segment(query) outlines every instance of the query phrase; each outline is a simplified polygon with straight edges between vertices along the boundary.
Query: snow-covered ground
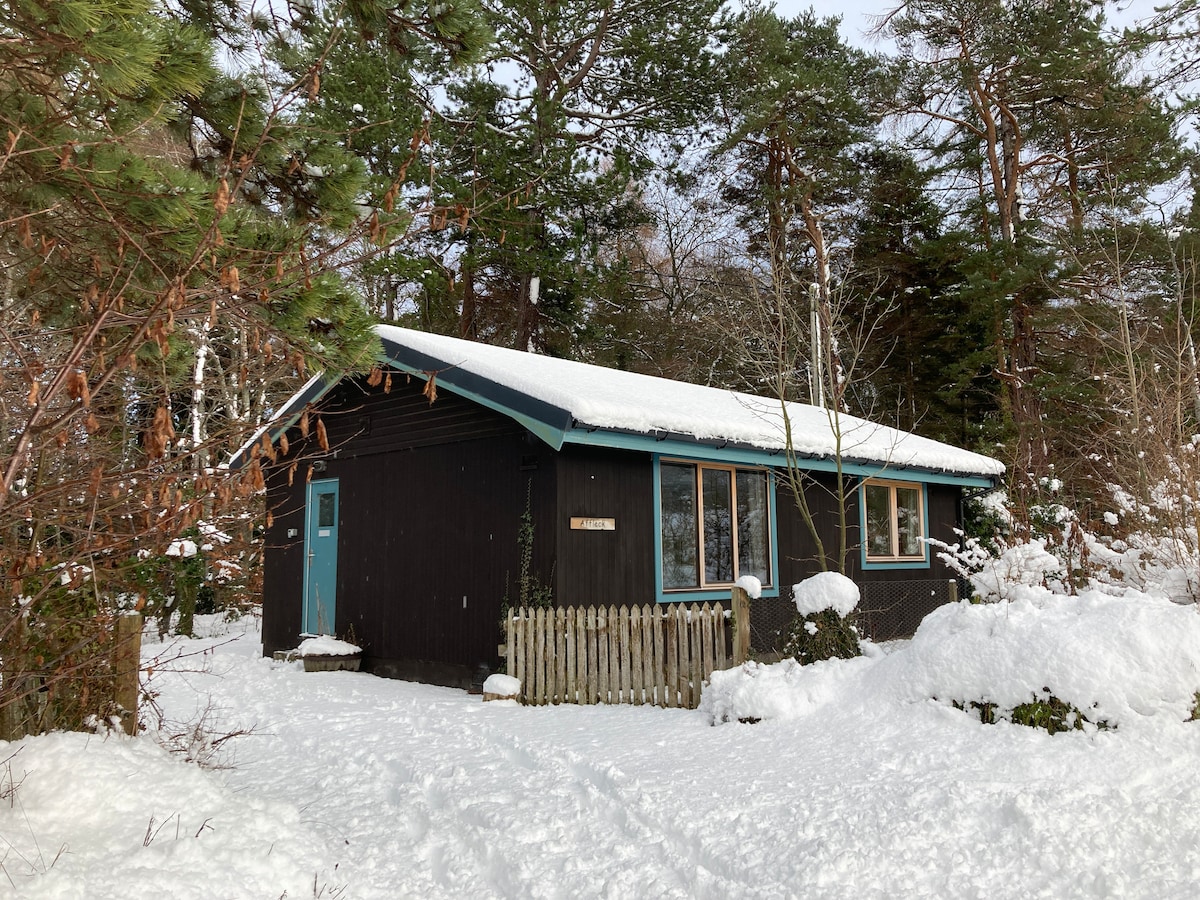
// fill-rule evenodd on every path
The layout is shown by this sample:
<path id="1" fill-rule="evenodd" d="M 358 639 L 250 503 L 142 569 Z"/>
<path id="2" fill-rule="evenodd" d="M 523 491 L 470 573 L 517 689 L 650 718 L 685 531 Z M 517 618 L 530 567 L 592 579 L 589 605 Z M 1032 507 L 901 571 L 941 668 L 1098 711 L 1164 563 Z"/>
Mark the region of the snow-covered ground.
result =
<path id="1" fill-rule="evenodd" d="M 301 664 L 263 660 L 252 618 L 235 624 L 226 635 L 147 648 L 147 655 L 197 654 L 157 665 L 151 682 L 169 719 L 206 720 L 215 733 L 253 729 L 215 749 L 222 768 L 202 768 L 162 749 L 153 739 L 53 734 L 0 747 L 0 895 L 73 898 L 591 898 L 1196 897 L 1200 891 L 1200 723 L 1180 720 L 1179 684 L 1159 703 L 1152 678 L 1103 699 L 1122 719 L 1117 729 L 1054 735 L 1009 723 L 989 725 L 925 694 L 1013 681 L 978 637 L 1035 615 L 1036 611 L 990 607 L 990 621 L 972 626 L 957 609 L 938 625 L 938 646 L 966 634 L 965 652 L 981 660 L 956 683 L 957 660 L 944 646 L 938 667 L 924 664 L 920 639 L 868 658 L 803 667 L 755 667 L 720 680 L 699 711 L 619 707 L 523 708 L 510 701 L 486 703 L 463 692 L 345 672 L 304 673 Z M 736 714 L 750 681 L 774 700 L 760 724 L 710 724 L 721 709 Z M 1184 681 L 1197 675 L 1186 621 L 1165 652 Z M 1032 664 L 1028 677 L 1038 679 L 1054 668 Z M 1032 647 L 1038 658 L 1053 651 L 1053 642 Z M 1090 671 L 1119 672 L 1099 659 Z"/>

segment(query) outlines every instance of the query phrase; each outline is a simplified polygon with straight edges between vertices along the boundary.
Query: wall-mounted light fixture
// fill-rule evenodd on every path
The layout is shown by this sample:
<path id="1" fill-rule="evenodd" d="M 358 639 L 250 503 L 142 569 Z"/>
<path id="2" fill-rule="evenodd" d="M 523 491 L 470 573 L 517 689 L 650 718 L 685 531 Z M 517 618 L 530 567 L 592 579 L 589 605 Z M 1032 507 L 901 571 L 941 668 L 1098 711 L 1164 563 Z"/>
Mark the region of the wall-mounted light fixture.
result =
<path id="1" fill-rule="evenodd" d="M 322 459 L 312 461 L 312 470 L 316 473 L 324 473 L 327 469 L 327 462 Z"/>

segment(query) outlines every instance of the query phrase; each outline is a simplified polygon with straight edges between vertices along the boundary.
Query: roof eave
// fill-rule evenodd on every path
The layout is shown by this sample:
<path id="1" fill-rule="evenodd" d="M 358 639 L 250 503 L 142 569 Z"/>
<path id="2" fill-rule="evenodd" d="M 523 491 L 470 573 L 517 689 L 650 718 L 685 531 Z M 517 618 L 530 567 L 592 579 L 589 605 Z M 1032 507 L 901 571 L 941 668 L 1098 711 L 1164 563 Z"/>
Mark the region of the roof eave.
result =
<path id="1" fill-rule="evenodd" d="M 783 468 L 789 465 L 785 448 L 766 448 L 742 442 L 717 438 L 701 438 L 691 435 L 660 430 L 645 432 L 573 422 L 572 427 L 562 436 L 565 443 L 643 451 L 665 456 Z M 797 453 L 792 456 L 799 468 L 811 471 L 842 472 L 846 474 L 867 477 L 878 477 L 882 475 L 907 476 L 924 482 L 956 484 L 967 487 L 996 487 L 1000 473 L 969 472 L 908 466 L 863 457 L 843 456 L 840 461 L 830 456 Z"/>
<path id="2" fill-rule="evenodd" d="M 317 373 L 303 388 L 290 398 L 282 409 L 268 422 L 257 429 L 254 433 L 230 458 L 227 464 L 230 470 L 236 470 L 245 464 L 247 457 L 260 442 L 265 432 L 273 443 L 299 420 L 308 406 L 317 402 L 329 392 L 342 378 L 329 379 L 324 373 Z"/>
<path id="3" fill-rule="evenodd" d="M 488 378 L 473 373 L 461 367 L 462 360 L 443 359 L 409 348 L 383 336 L 382 341 L 384 349 L 378 358 L 380 363 L 387 364 L 414 376 L 428 379 L 433 377 L 437 386 L 446 388 L 455 394 L 471 400 L 515 420 L 555 450 L 561 449 L 566 434 L 573 422 L 570 412 Z"/>

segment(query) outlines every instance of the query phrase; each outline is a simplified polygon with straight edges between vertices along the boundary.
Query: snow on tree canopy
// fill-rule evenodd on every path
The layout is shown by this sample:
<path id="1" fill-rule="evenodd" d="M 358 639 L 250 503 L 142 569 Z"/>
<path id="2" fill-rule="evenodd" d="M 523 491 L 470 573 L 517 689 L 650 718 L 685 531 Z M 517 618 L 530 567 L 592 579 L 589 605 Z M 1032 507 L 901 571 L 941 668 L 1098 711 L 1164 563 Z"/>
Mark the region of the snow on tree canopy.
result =
<path id="1" fill-rule="evenodd" d="M 860 592 L 854 582 L 844 575 L 834 572 L 820 572 L 793 586 L 793 595 L 798 613 L 803 616 L 812 614 L 828 609 L 834 611 L 840 618 L 844 618 L 854 610 L 860 600 Z"/>
<path id="2" fill-rule="evenodd" d="M 195 556 L 199 550 L 196 543 L 189 539 L 177 539 L 172 541 L 165 552 L 165 556 L 174 557 L 189 558 Z"/>

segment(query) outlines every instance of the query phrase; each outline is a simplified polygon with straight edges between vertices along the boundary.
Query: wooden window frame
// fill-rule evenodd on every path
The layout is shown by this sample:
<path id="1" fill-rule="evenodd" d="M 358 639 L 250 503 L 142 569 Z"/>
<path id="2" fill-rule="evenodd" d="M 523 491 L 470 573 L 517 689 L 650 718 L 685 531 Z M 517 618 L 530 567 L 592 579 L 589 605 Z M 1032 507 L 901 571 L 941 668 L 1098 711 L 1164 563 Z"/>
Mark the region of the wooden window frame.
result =
<path id="1" fill-rule="evenodd" d="M 774 589 L 776 577 L 775 538 L 773 523 L 774 512 L 772 495 L 773 483 L 771 470 L 766 467 L 704 462 L 690 459 L 661 457 L 657 466 L 668 465 L 693 467 L 696 504 L 697 571 L 698 584 L 674 587 L 661 586 L 664 595 L 700 591 L 710 591 L 728 589 L 734 586 L 741 574 L 739 552 L 737 505 L 737 473 L 744 472 L 761 474 L 764 478 L 766 507 L 764 511 L 765 520 L 766 562 L 771 575 L 770 582 L 762 582 L 763 589 Z M 731 581 L 710 582 L 706 578 L 705 551 L 703 470 L 716 470 L 730 472 L 730 503 L 732 527 L 732 569 L 735 575 Z M 661 547 L 662 535 L 661 511 L 656 525 Z M 660 579 L 662 565 L 660 560 Z"/>
<path id="2" fill-rule="evenodd" d="M 905 564 L 928 563 L 927 485 L 922 482 L 869 478 L 861 482 L 861 519 L 863 554 L 864 561 L 869 565 L 896 563 Z M 869 487 L 884 487 L 888 489 L 888 498 L 891 547 L 891 555 L 872 555 L 870 535 L 868 531 L 867 502 L 866 492 Z M 917 510 L 919 519 L 918 540 L 922 548 L 919 554 L 905 555 L 899 554 L 900 534 L 896 493 L 898 488 L 918 490 Z"/>

